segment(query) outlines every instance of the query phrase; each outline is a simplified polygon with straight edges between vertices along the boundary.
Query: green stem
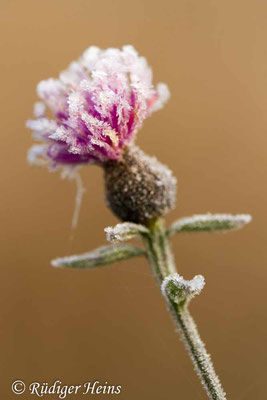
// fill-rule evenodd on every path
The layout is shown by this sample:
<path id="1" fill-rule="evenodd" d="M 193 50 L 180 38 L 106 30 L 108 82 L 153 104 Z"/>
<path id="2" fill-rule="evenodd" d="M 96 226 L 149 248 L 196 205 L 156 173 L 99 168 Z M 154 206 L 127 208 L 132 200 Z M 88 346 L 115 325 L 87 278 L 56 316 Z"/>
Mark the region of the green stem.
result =
<path id="1" fill-rule="evenodd" d="M 202 340 L 198 332 L 197 327 L 188 309 L 188 304 L 185 302 L 177 304 L 167 297 L 167 302 L 169 310 L 177 327 L 182 339 L 193 362 L 196 371 L 202 383 L 205 388 L 210 399 L 215 400 L 226 400 L 225 394 L 218 377 L 215 372 L 211 359 Z M 146 245 L 150 264 L 153 272 L 159 284 L 170 274 L 177 272 L 175 266 L 173 257 L 166 231 L 164 221 L 160 219 L 151 224 L 150 229 L 150 234 L 143 237 Z"/>
<path id="2" fill-rule="evenodd" d="M 160 286 L 162 282 L 169 274 L 177 272 L 176 269 L 173 256 L 170 247 L 168 238 L 166 232 L 164 220 L 158 218 L 150 227 L 150 235 L 144 235 L 144 238 L 147 249 L 149 261 L 153 272 Z"/>

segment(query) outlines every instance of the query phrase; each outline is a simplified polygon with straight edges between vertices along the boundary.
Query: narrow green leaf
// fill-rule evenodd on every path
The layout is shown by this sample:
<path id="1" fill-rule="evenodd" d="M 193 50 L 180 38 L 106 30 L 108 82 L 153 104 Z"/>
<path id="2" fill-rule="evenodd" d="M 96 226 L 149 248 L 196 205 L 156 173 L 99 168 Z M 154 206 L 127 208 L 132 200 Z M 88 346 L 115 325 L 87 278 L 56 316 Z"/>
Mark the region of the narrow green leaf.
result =
<path id="1" fill-rule="evenodd" d="M 106 234 L 107 241 L 113 242 L 124 241 L 132 239 L 149 233 L 149 230 L 144 226 L 140 224 L 137 224 L 129 222 L 123 222 L 125 223 L 120 223 L 116 225 L 113 227 L 108 227 L 103 230 L 107 233 Z"/>
<path id="2" fill-rule="evenodd" d="M 233 229 L 239 229 L 252 220 L 251 216 L 247 214 L 234 215 L 228 214 L 208 214 L 201 215 L 195 215 L 191 217 L 187 217 L 180 219 L 173 223 L 171 227 L 168 230 L 168 235 L 174 235 L 175 233 L 186 232 L 208 232 L 225 231 Z"/>
<path id="3" fill-rule="evenodd" d="M 52 260 L 51 264 L 55 267 L 87 268 L 100 267 L 118 261 L 123 260 L 142 255 L 146 255 L 146 252 L 142 249 L 132 245 L 122 244 L 117 244 L 119 245 L 105 246 L 101 247 L 91 252 L 86 253 L 79 255 L 75 255 L 56 259 Z"/>

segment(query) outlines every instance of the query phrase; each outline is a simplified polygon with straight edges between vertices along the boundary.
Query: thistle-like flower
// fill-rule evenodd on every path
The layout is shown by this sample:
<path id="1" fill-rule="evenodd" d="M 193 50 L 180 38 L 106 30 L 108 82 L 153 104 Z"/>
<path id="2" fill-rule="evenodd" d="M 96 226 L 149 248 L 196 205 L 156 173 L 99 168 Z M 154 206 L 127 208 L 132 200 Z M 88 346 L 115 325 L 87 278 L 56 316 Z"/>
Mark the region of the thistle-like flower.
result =
<path id="1" fill-rule="evenodd" d="M 30 149 L 28 157 L 31 164 L 47 165 L 52 171 L 60 167 L 66 175 L 80 177 L 76 173 L 77 167 L 86 164 L 95 164 L 103 166 L 107 205 L 123 222 L 114 227 L 106 227 L 107 240 L 113 243 L 83 254 L 54 259 L 52 266 L 88 269 L 139 256 L 146 256 L 167 302 L 168 307 L 210 399 L 217 400 L 225 400 L 226 396 L 214 369 L 212 362 L 188 308 L 191 299 L 200 293 L 205 283 L 204 278 L 199 274 L 190 281 L 186 280 L 176 272 L 175 264 L 169 241 L 172 236 L 186 232 L 224 232 L 241 228 L 251 221 L 251 216 L 244 214 L 235 215 L 227 214 L 208 214 L 182 218 L 175 222 L 167 229 L 162 217 L 174 207 L 176 198 L 176 180 L 170 170 L 156 159 L 145 154 L 134 143 L 135 136 L 145 119 L 154 111 L 160 109 L 170 96 L 166 84 L 152 85 L 152 73 L 145 58 L 139 57 L 133 46 L 124 46 L 122 50 L 114 49 L 101 50 L 96 47 L 90 47 L 77 62 L 73 62 L 68 69 L 60 74 L 59 79 L 50 79 L 40 82 L 37 88 L 37 93 L 42 101 L 35 104 L 34 109 L 35 119 L 27 121 L 27 125 L 33 132 L 34 138 L 41 142 Z M 145 249 L 130 244 L 118 243 L 137 238 L 143 242 Z M 77 178 L 78 186 L 77 204 L 81 203 L 81 181 Z"/>
<path id="2" fill-rule="evenodd" d="M 37 87 L 37 93 L 42 102 L 35 103 L 34 112 L 35 119 L 27 121 L 27 125 L 34 133 L 34 138 L 42 142 L 43 145 L 33 146 L 29 153 L 29 161 L 34 163 L 42 158 L 48 162 L 51 167 L 89 163 L 101 164 L 111 160 L 121 160 L 124 149 L 133 141 L 144 120 L 153 112 L 161 108 L 169 97 L 169 91 L 166 85 L 161 83 L 154 87 L 152 83 L 152 72 L 144 57 L 140 57 L 134 48 L 128 45 L 123 47 L 122 50 L 110 48 L 106 50 L 101 50 L 96 47 L 89 47 L 78 61 L 71 63 L 67 70 L 63 71 L 57 79 L 50 79 L 40 82 Z"/>
<path id="3" fill-rule="evenodd" d="M 61 73 L 58 79 L 49 79 L 38 84 L 37 93 L 42 101 L 35 104 L 34 111 L 35 119 L 27 121 L 27 127 L 33 131 L 34 138 L 43 143 L 32 146 L 27 157 L 32 164 L 46 164 L 52 169 L 62 167 L 65 172 L 71 172 L 75 166 L 92 163 L 100 165 L 105 169 L 106 195 L 108 204 L 116 215 L 121 219 L 136 222 L 146 222 L 169 211 L 175 204 L 175 180 L 169 170 L 153 158 L 146 156 L 133 145 L 134 139 L 144 120 L 155 111 L 161 108 L 169 97 L 168 87 L 160 82 L 155 88 L 152 83 L 152 72 L 144 57 L 140 57 L 134 48 L 128 45 L 121 50 L 112 48 L 105 50 L 90 46 L 78 61 L 70 64 L 69 68 Z M 148 204 L 140 210 L 140 205 L 146 198 Z M 131 196 L 139 188 L 136 200 Z M 118 178 L 120 183 L 118 188 Z"/>

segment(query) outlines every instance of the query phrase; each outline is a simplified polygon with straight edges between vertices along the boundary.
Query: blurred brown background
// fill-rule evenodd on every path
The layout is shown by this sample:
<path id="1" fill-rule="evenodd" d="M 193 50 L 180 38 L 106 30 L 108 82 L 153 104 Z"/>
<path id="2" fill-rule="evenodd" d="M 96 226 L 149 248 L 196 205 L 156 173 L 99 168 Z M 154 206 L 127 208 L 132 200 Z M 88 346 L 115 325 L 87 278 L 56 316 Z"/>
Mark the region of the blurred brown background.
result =
<path id="1" fill-rule="evenodd" d="M 105 243 L 103 228 L 117 221 L 106 208 L 103 199 L 102 171 L 96 167 L 84 168 L 82 174 L 87 191 L 83 202 L 79 223 L 73 239 L 70 227 L 75 195 L 75 185 L 42 169 L 31 169 L 26 163 L 26 151 L 33 141 L 24 121 L 32 115 L 32 105 L 36 99 L 35 87 L 39 80 L 55 76 L 90 45 L 97 45 L 103 48 L 133 44 L 153 67 L 155 82 L 164 81 L 169 85 L 172 96 L 166 107 L 147 121 L 138 137 L 138 144 L 150 154 L 154 154 L 173 169 L 179 180 L 179 199 L 177 208 L 168 218 L 169 222 L 177 217 L 206 212 L 252 213 L 254 220 L 245 230 L 225 235 L 176 236 L 173 245 L 180 272 L 187 280 L 200 273 L 206 277 L 206 287 L 201 296 L 194 301 L 191 308 L 230 399 L 241 400 L 267 399 L 266 352 L 267 319 L 266 216 L 267 80 L 267 5 L 266 1 L 172 0 L 159 1 L 87 0 L 2 0 L 0 21 L 1 79 L 1 257 L 1 398 L 14 399 L 9 386 L 16 379 L 53 383 L 56 378 L 67 384 L 76 384 L 97 380 L 122 385 L 121 400 L 206 399 L 182 344 L 178 339 L 162 298 L 145 260 L 139 259 L 92 271 L 54 270 L 49 263 L 54 257 L 87 251 Z M 27 399 L 30 394 L 23 394 L 20 398 Z M 73 395 L 67 398 L 84 398 Z"/>

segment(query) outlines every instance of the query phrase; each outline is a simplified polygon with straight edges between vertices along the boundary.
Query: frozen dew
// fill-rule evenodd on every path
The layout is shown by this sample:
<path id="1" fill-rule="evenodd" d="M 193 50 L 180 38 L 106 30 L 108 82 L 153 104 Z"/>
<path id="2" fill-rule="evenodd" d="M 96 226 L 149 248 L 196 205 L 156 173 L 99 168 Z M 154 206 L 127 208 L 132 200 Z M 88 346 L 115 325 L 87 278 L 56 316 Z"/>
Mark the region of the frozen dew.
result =
<path id="1" fill-rule="evenodd" d="M 201 215 L 196 215 L 189 217 L 182 218 L 173 223 L 169 230 L 170 235 L 181 232 L 205 232 L 227 231 L 233 229 L 239 229 L 249 223 L 252 219 L 251 215 L 247 214 L 240 214 L 236 215 L 226 214 L 214 214 L 209 213 Z"/>
<path id="2" fill-rule="evenodd" d="M 201 292 L 205 284 L 205 280 L 203 276 L 199 275 L 195 276 L 192 280 L 186 280 L 181 276 L 177 273 L 174 273 L 165 278 L 162 284 L 161 289 L 164 297 L 169 298 L 178 304 L 184 301 L 189 301 Z"/>
<path id="3" fill-rule="evenodd" d="M 126 223 L 120 223 L 113 227 L 108 227 L 103 230 L 107 233 L 106 234 L 107 241 L 112 242 L 122 241 L 129 240 L 136 237 L 141 236 L 148 233 L 149 232 L 147 228 L 142 225 L 128 222 L 124 222 Z"/>

